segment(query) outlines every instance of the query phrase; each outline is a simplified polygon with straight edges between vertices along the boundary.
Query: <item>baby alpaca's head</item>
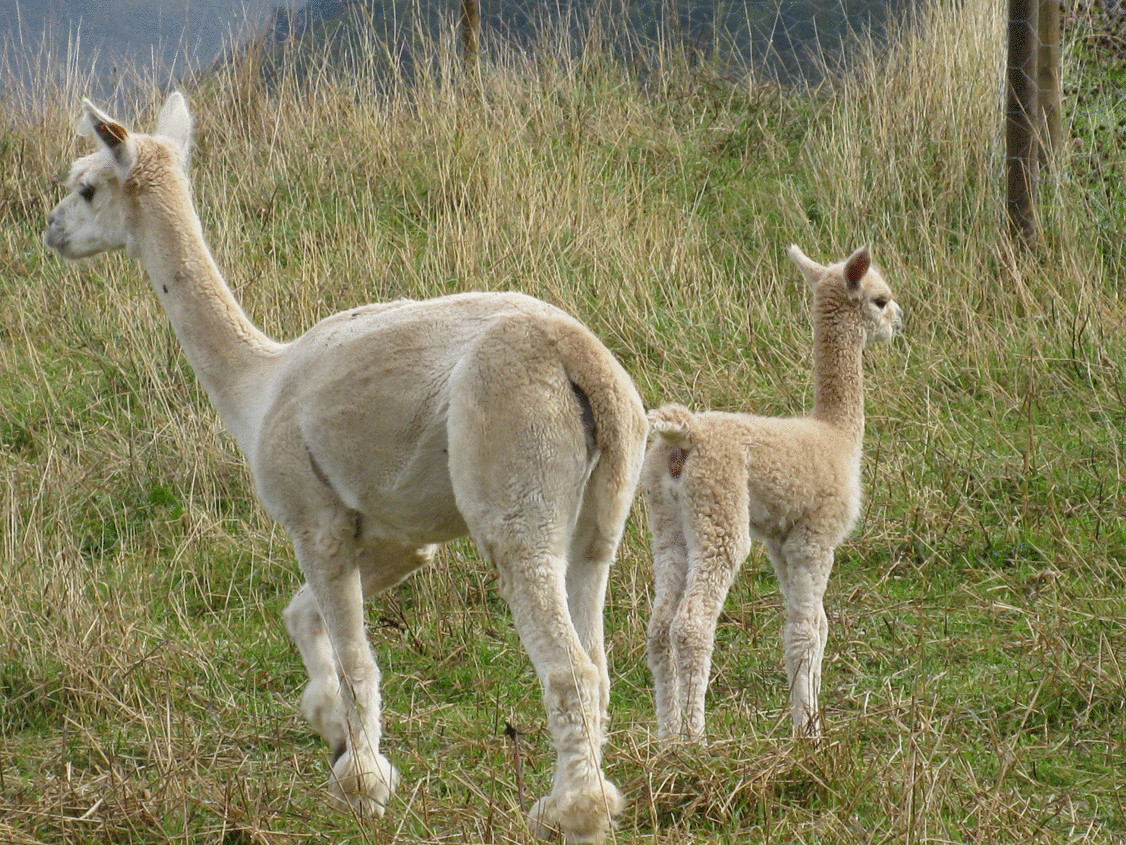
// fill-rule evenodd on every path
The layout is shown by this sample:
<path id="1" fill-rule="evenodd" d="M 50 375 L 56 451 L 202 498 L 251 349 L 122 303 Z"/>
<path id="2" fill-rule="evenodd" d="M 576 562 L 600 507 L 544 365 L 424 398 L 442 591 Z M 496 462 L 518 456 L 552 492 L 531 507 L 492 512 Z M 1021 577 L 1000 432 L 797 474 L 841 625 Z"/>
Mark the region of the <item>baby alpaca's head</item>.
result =
<path id="1" fill-rule="evenodd" d="M 902 309 L 892 297 L 891 289 L 871 260 L 868 246 L 862 246 L 843 261 L 826 266 L 819 264 L 806 256 L 796 245 L 791 245 L 787 254 L 804 275 L 819 302 L 833 312 L 855 317 L 865 333 L 866 343 L 888 341 L 902 329 Z"/>

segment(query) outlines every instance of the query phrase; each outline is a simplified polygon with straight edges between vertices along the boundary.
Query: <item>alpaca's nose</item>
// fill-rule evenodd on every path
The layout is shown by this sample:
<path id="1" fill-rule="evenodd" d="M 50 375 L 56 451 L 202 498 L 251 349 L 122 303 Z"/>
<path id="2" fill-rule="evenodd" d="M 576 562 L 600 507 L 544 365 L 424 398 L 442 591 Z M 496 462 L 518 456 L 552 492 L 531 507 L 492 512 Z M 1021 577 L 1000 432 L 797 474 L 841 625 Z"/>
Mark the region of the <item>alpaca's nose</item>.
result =
<path id="1" fill-rule="evenodd" d="M 47 227 L 43 234 L 43 242 L 48 248 L 55 249 L 59 248 L 60 236 L 59 228 L 56 225 L 58 218 L 58 214 L 52 213 L 47 217 Z"/>

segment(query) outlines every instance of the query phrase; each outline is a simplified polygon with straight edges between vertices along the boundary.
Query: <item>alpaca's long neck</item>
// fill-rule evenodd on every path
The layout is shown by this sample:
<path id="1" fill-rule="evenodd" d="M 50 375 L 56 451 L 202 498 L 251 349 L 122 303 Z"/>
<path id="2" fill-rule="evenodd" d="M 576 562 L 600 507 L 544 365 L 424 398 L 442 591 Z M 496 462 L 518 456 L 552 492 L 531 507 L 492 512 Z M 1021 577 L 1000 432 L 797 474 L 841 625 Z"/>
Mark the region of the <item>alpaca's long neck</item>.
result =
<path id="1" fill-rule="evenodd" d="M 864 391 L 862 361 L 864 335 L 860 328 L 842 323 L 820 314 L 814 330 L 814 407 L 811 415 L 852 434 L 858 442 L 864 437 Z"/>
<path id="2" fill-rule="evenodd" d="M 257 399 L 281 348 L 250 322 L 223 279 L 203 237 L 201 225 L 189 198 L 186 183 L 181 194 L 139 198 L 138 228 L 132 249 L 147 273 L 170 318 L 174 330 L 197 377 L 226 426 L 244 450 L 251 446 L 261 415 Z"/>

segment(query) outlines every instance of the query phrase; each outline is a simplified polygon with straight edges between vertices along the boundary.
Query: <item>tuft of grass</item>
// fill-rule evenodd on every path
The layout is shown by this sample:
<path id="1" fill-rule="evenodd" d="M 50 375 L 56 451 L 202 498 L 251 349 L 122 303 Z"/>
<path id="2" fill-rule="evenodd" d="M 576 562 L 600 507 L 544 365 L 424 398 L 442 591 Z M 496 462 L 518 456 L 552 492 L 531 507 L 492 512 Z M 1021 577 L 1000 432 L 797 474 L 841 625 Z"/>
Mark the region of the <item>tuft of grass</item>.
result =
<path id="1" fill-rule="evenodd" d="M 1044 248 L 1035 256 L 1013 250 L 1003 227 L 1001 109 L 1004 25 L 995 3 L 934 3 L 883 52 L 858 40 L 848 74 L 808 91 L 731 81 L 689 62 L 661 61 L 642 79 L 596 47 L 573 54 L 547 37 L 531 57 L 488 56 L 478 90 L 464 86 L 452 41 L 430 44 L 410 83 L 382 73 L 392 61 L 377 42 L 358 52 L 347 77 L 332 73 L 326 57 L 274 56 L 265 82 L 259 55 L 200 76 L 187 90 L 198 123 L 191 172 L 207 238 L 246 311 L 271 334 L 288 340 L 331 312 L 363 302 L 472 289 L 521 290 L 559 304 L 586 322 L 624 362 L 647 400 L 790 415 L 811 405 L 806 290 L 782 256 L 789 242 L 829 261 L 868 241 L 907 312 L 907 335 L 869 356 L 864 511 L 856 534 L 840 551 L 827 602 L 831 628 L 824 675 L 828 738 L 816 746 L 790 740 L 780 649 L 781 606 L 769 568 L 755 550 L 730 596 L 719 628 L 705 749 L 658 749 L 644 657 L 650 574 L 643 504 L 635 508 L 611 584 L 605 622 L 613 683 L 607 769 L 630 800 L 614 842 L 1120 841 L 1126 834 L 1122 771 L 1126 761 L 1126 522 L 1126 349 L 1121 184 L 1084 139 L 1125 114 L 1116 88 L 1091 82 L 1108 68 L 1087 58 L 1091 37 L 1076 37 L 1067 50 L 1071 142 L 1060 150 L 1044 193 Z M 258 508 L 241 459 L 197 385 L 144 278 L 120 255 L 65 266 L 40 246 L 44 214 L 58 198 L 51 184 L 85 148 L 71 124 L 88 77 L 44 75 L 38 101 L 7 103 L 0 188 L 0 580 L 0 839 L 15 842 L 528 842 L 522 813 L 550 784 L 551 752 L 535 678 L 484 563 L 469 543 L 452 543 L 433 566 L 370 605 L 370 635 L 384 674 L 386 747 L 405 780 L 385 819 L 364 821 L 330 811 L 325 800 L 326 754 L 297 714 L 303 671 L 278 618 L 299 580 L 288 541 Z M 153 85 L 119 93 L 121 115 L 148 129 L 162 100 Z M 0 79 L 29 63 L 7 48 Z"/>

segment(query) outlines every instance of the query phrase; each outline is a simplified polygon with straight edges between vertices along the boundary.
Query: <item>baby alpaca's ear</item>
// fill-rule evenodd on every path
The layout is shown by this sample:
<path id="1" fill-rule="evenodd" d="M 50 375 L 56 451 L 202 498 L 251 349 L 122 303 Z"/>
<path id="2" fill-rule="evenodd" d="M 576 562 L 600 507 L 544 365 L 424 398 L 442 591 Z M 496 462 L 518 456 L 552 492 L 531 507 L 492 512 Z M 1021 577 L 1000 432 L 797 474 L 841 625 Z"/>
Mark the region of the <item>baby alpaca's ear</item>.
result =
<path id="1" fill-rule="evenodd" d="M 815 285 L 825 271 L 824 267 L 806 256 L 797 245 L 791 245 L 787 252 L 788 257 L 800 270 L 808 283 L 811 287 Z"/>
<path id="2" fill-rule="evenodd" d="M 846 261 L 844 267 L 844 275 L 847 287 L 850 292 L 854 292 L 858 289 L 860 281 L 869 270 L 871 263 L 869 248 L 865 245 L 856 250 Z"/>

